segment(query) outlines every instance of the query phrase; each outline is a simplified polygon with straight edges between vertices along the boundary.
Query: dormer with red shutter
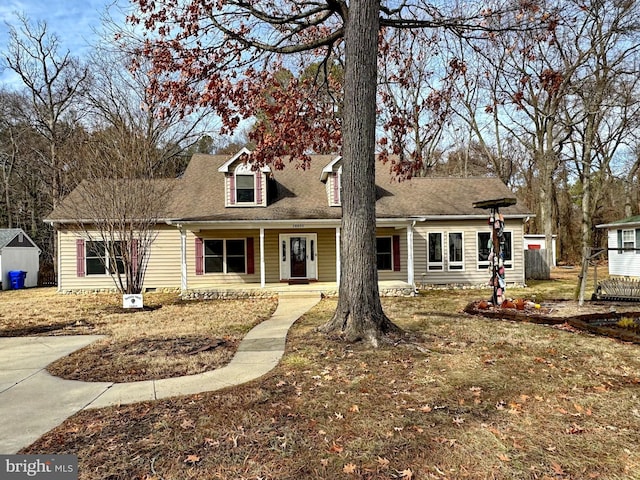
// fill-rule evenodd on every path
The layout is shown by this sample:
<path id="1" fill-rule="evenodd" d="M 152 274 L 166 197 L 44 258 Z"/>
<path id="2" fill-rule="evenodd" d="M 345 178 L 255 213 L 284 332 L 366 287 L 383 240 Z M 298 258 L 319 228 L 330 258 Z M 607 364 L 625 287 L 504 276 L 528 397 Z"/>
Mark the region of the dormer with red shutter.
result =
<path id="1" fill-rule="evenodd" d="M 272 170 L 267 166 L 255 170 L 249 162 L 247 157 L 252 153 L 246 148 L 243 149 L 222 165 L 217 171 L 225 174 L 225 207 L 266 207 L 268 203 L 267 194 L 267 182 Z"/>
<path id="2" fill-rule="evenodd" d="M 342 165 L 342 157 L 337 157 L 322 169 L 321 181 L 325 183 L 328 201 L 329 206 L 341 206 L 341 187 Z"/>

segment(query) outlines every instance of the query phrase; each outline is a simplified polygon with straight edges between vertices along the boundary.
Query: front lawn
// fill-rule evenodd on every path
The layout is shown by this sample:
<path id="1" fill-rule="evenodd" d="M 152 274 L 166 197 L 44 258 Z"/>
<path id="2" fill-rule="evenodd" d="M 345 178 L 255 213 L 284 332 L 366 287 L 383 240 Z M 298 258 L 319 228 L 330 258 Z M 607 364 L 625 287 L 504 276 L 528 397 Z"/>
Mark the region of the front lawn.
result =
<path id="1" fill-rule="evenodd" d="M 297 322 L 289 333 L 286 354 L 278 367 L 267 376 L 241 386 L 207 394 L 80 412 L 20 453 L 68 453 L 80 456 L 80 479 L 360 479 L 636 479 L 640 470 L 640 346 L 562 328 L 473 317 L 460 313 L 466 302 L 486 297 L 488 290 L 435 290 L 416 298 L 384 298 L 385 311 L 399 325 L 423 338 L 420 342 L 385 345 L 375 351 L 362 344 L 349 345 L 327 340 L 314 329 L 329 318 L 336 302 L 327 298 Z M 544 295 L 531 287 L 521 293 Z M 198 303 L 194 308 L 214 308 Z"/>
<path id="2" fill-rule="evenodd" d="M 106 338 L 51 364 L 47 369 L 55 375 L 72 380 L 123 382 L 157 379 L 199 373 L 226 365 L 233 356 L 241 339 L 252 327 L 271 316 L 277 305 L 276 299 L 263 299 L 216 301 L 180 301 L 175 294 L 145 294 L 145 310 L 122 310 L 121 295 L 111 294 L 67 295 L 57 294 L 54 288 L 6 291 L 0 293 L 0 336 L 95 334 L 106 334 Z"/>

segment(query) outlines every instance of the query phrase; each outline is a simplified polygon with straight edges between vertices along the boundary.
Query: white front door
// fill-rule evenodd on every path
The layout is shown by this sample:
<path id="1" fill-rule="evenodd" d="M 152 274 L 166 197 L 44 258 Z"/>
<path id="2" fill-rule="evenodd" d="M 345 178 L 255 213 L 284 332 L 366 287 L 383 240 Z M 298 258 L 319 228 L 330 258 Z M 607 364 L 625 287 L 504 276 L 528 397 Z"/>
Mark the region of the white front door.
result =
<path id="1" fill-rule="evenodd" d="M 301 234 L 280 234 L 279 239 L 280 271 L 280 276 L 281 280 L 301 279 L 317 279 L 317 234 L 312 234 L 305 233 Z"/>

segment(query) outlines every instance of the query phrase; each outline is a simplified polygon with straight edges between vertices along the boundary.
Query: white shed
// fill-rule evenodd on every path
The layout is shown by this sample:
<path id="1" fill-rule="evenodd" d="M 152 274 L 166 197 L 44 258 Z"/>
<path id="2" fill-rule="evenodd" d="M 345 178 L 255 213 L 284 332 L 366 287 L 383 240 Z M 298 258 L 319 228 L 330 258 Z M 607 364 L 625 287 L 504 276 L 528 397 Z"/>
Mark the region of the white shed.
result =
<path id="1" fill-rule="evenodd" d="M 8 290 L 11 286 L 9 271 L 23 271 L 27 273 L 24 282 L 25 287 L 36 287 L 38 282 L 39 262 L 39 258 L 41 251 L 25 232 L 21 229 L 0 229 L 0 280 L 3 290 Z"/>
<path id="2" fill-rule="evenodd" d="M 523 246 L 525 250 L 542 250 L 546 249 L 546 238 L 544 234 L 525 234 L 523 238 Z M 557 264 L 556 241 L 557 235 L 553 234 L 552 237 L 552 253 L 553 265 L 550 266 L 554 268 Z"/>
<path id="3" fill-rule="evenodd" d="M 640 278 L 640 216 L 634 216 L 610 223 L 597 225 L 597 228 L 608 228 L 608 264 L 609 274 L 613 276 L 619 276 Z"/>

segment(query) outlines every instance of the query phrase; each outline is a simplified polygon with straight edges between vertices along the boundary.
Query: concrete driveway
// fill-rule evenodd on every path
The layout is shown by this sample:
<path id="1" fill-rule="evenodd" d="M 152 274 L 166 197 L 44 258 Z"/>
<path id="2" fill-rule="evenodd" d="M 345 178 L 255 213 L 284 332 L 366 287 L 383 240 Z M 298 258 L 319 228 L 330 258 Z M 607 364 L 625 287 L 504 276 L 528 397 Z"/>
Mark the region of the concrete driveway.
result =
<path id="1" fill-rule="evenodd" d="M 67 418 L 88 405 L 112 385 L 111 383 L 90 383 L 65 380 L 49 375 L 44 368 L 57 359 L 86 346 L 103 337 L 97 336 L 59 336 L 57 337 L 34 337 L 0 338 L 0 454 L 14 454 L 21 448 L 32 443 L 49 430 L 57 426 Z"/>
<path id="2" fill-rule="evenodd" d="M 243 338 L 233 359 L 224 367 L 199 374 L 164 379 L 124 383 L 93 383 L 65 380 L 49 375 L 45 369 L 48 364 L 103 337 L 99 336 L 72 336 L 0 338 L 0 454 L 13 454 L 32 443 L 48 431 L 62 423 L 68 417 L 85 408 L 97 408 L 213 391 L 259 378 L 276 366 L 284 353 L 287 333 L 292 324 L 307 311 L 320 301 L 320 296 L 303 292 L 289 295 L 280 294 L 278 306 L 272 317 L 256 326 Z"/>

